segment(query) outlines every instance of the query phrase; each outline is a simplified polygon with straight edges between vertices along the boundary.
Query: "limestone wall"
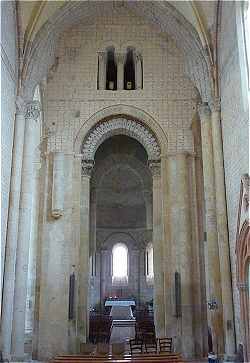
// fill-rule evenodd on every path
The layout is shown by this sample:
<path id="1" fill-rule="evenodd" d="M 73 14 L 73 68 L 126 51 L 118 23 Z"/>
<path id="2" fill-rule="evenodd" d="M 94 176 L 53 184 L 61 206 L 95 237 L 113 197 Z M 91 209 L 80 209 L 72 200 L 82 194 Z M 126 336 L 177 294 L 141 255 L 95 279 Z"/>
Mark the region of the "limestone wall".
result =
<path id="1" fill-rule="evenodd" d="M 1 223 L 1 276 L 1 288 L 2 286 L 2 281 L 4 262 L 7 225 L 11 171 L 12 153 L 12 148 L 14 128 L 15 108 L 15 102 L 17 82 L 17 59 L 16 36 L 16 22 L 15 1 L 5 1 L 1 3 L 1 151 L 2 153 L 1 158 L 2 162 L 1 167 L 1 212 L 2 216 Z"/>
<path id="2" fill-rule="evenodd" d="M 241 176 L 249 171 L 249 162 L 248 155 L 249 141 L 248 130 L 249 124 L 248 109 L 244 108 L 243 99 L 244 92 L 242 89 L 240 68 L 240 64 L 239 60 L 242 55 L 238 45 L 236 19 L 236 6 L 241 5 L 232 1 L 222 2 L 221 36 L 219 40 L 220 82 L 222 116 L 222 125 L 226 190 L 230 247 L 231 257 L 231 263 L 233 283 L 237 345 L 241 341 L 240 330 L 240 317 L 239 308 L 240 308 L 238 291 L 236 285 L 236 264 L 235 245 L 238 208 Z"/>
<path id="3" fill-rule="evenodd" d="M 100 14 L 86 24 L 80 24 L 68 30 L 61 36 L 57 49 L 57 63 L 49 78 L 46 95 L 46 121 L 52 133 L 49 142 L 49 150 L 60 150 L 71 151 L 74 138 L 87 119 L 98 111 L 109 106 L 120 104 L 134 106 L 147 112 L 160 123 L 169 140 L 169 151 L 183 150 L 193 150 L 192 137 L 190 126 L 194 109 L 196 93 L 191 83 L 184 75 L 184 67 L 181 51 L 177 49 L 171 39 L 161 35 L 159 31 L 151 27 L 141 18 L 137 17 L 126 9 L 119 7 L 119 12 L 115 7 L 112 11 L 107 7 L 107 13 Z M 117 91 L 97 90 L 98 51 L 104 51 L 106 46 L 114 45 L 116 51 L 125 53 L 127 46 L 133 46 L 143 55 L 143 90 Z"/>

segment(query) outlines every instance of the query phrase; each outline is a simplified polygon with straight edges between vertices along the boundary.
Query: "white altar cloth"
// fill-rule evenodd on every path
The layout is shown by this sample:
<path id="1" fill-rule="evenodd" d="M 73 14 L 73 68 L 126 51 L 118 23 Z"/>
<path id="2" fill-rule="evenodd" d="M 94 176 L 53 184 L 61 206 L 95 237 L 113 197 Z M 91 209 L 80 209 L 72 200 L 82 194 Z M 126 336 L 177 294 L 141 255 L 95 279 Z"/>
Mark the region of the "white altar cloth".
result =
<path id="1" fill-rule="evenodd" d="M 116 306 L 135 306 L 135 301 L 133 300 L 108 300 L 105 302 L 105 306 L 113 306 L 111 307 Z"/>

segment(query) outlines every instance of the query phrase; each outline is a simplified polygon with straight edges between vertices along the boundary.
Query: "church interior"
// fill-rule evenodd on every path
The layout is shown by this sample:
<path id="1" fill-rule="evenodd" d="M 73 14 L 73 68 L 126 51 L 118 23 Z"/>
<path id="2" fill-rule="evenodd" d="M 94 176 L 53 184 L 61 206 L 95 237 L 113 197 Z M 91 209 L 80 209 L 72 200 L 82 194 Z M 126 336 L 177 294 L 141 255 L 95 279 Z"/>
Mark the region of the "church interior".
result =
<path id="1" fill-rule="evenodd" d="M 164 362 L 168 363 L 201 362 L 250 362 L 250 282 L 249 153 L 250 17 L 249 1 L 203 0 L 170 1 L 124 0 L 41 1 L 3 0 L 1 4 L 1 301 L 0 362 L 86 362 Z"/>

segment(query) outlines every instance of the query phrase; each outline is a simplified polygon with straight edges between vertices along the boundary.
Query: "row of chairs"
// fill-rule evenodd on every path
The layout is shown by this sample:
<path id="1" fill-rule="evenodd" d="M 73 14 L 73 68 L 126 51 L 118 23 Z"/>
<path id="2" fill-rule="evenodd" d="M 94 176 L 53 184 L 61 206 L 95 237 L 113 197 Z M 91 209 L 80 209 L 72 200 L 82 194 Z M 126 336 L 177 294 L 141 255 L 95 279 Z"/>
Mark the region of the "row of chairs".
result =
<path id="1" fill-rule="evenodd" d="M 173 349 L 173 342 L 172 338 L 165 337 L 167 338 L 161 338 L 149 340 L 144 341 L 144 340 L 139 338 L 133 339 L 130 340 L 129 343 L 131 355 L 136 354 L 141 354 L 145 352 L 148 353 L 172 353 Z"/>

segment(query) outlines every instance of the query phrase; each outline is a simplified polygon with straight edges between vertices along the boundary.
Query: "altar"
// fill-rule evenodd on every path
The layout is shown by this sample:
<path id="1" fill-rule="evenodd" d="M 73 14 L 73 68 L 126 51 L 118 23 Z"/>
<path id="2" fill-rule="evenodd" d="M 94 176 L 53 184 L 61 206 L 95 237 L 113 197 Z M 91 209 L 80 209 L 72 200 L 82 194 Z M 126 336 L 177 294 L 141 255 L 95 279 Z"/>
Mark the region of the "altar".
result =
<path id="1" fill-rule="evenodd" d="M 108 300 L 105 302 L 105 306 L 111 306 L 111 309 L 110 316 L 112 316 L 113 320 L 133 320 L 135 319 L 132 312 L 131 306 L 135 306 L 135 301 L 133 300 Z"/>

